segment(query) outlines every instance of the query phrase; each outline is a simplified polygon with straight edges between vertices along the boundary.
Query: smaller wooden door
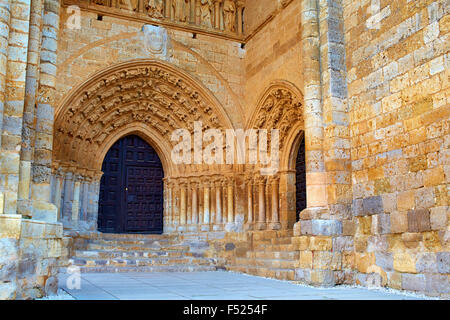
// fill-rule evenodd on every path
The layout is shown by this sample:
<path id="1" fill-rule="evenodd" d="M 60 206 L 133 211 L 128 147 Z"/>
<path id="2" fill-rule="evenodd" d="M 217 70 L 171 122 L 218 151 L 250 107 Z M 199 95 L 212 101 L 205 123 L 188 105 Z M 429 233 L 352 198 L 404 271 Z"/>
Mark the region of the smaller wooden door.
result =
<path id="1" fill-rule="evenodd" d="M 305 142 L 303 138 L 299 148 L 296 160 L 296 205 L 297 221 L 299 221 L 299 213 L 307 207 L 306 198 L 306 177 L 305 154 Z"/>
<path id="2" fill-rule="evenodd" d="M 155 150 L 138 136 L 131 135 L 124 138 L 115 143 L 108 152 L 103 163 L 102 169 L 104 174 L 101 180 L 98 223 L 99 231 L 109 233 L 163 233 L 163 170 L 161 162 Z"/>

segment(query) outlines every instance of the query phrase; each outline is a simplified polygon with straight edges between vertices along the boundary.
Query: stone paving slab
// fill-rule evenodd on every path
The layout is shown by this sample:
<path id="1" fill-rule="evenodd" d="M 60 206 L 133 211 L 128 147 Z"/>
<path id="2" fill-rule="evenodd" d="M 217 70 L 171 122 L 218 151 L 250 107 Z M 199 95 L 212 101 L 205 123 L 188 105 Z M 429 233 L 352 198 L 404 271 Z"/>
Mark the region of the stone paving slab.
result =
<path id="1" fill-rule="evenodd" d="M 80 300 L 411 300 L 426 299 L 426 297 L 387 289 L 369 289 L 357 287 L 346 287 L 340 286 L 332 288 L 319 288 L 283 281 L 223 271 L 205 272 L 181 273 L 174 272 L 150 273 L 87 273 L 81 274 L 81 286 L 80 290 L 68 288 L 67 283 L 68 274 L 60 274 L 59 287 L 75 299 Z"/>

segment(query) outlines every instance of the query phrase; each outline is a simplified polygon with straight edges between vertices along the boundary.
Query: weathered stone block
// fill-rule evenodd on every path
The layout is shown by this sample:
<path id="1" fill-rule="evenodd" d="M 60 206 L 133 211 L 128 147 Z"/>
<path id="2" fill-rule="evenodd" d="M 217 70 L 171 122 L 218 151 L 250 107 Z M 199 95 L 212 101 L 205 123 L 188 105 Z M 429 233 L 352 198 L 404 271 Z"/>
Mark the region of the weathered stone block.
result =
<path id="1" fill-rule="evenodd" d="M 439 273 L 446 274 L 450 274 L 450 252 L 438 252 L 437 255 L 437 268 Z"/>
<path id="2" fill-rule="evenodd" d="M 337 220 L 321 220 L 315 219 L 310 221 L 312 221 L 312 234 L 317 235 L 325 235 L 323 236 L 337 235 L 342 234 L 342 225 L 341 221 Z"/>
<path id="3" fill-rule="evenodd" d="M 425 291 L 426 286 L 426 282 L 425 275 L 421 274 L 412 274 L 404 273 L 406 274 L 402 274 L 402 289 L 406 290 L 423 292 L 424 291 Z"/>
<path id="4" fill-rule="evenodd" d="M 432 186 L 427 188 L 421 188 L 416 190 L 415 201 L 415 208 L 418 209 L 427 209 L 433 206 L 434 206 L 435 202 L 434 194 Z"/>
<path id="5" fill-rule="evenodd" d="M 393 256 L 391 253 L 383 252 L 375 252 L 375 256 L 376 264 L 380 267 L 386 272 L 393 271 Z"/>
<path id="6" fill-rule="evenodd" d="M 437 262 L 436 255 L 437 254 L 433 253 L 422 252 L 417 254 L 417 256 L 416 269 L 418 273 L 437 273 Z"/>
<path id="7" fill-rule="evenodd" d="M 388 214 L 378 214 L 372 216 L 372 233 L 375 234 L 386 234 L 390 233 L 390 215 Z"/>
<path id="8" fill-rule="evenodd" d="M 16 298 L 17 290 L 16 283 L 14 282 L 3 282 L 5 283 L 0 282 L 0 300 L 12 300 Z"/>
<path id="9" fill-rule="evenodd" d="M 335 284 L 334 280 L 333 271 L 331 270 L 311 270 L 311 283 L 314 284 L 323 286 L 327 287 L 328 286 L 334 286 Z"/>
<path id="10" fill-rule="evenodd" d="M 400 252 L 398 253 L 394 253 L 394 270 L 401 272 L 410 273 L 416 273 L 415 258 L 414 256 L 408 253 L 404 252 Z"/>
<path id="11" fill-rule="evenodd" d="M 343 236 L 339 237 L 334 237 L 332 241 L 333 241 L 333 251 L 336 252 L 349 251 L 353 251 L 354 247 L 353 242 L 353 237 L 347 236 Z"/>
<path id="12" fill-rule="evenodd" d="M 411 232 L 420 232 L 429 231 L 431 230 L 429 210 L 425 209 L 420 209 L 416 210 L 412 210 L 408 211 L 408 231 Z"/>
<path id="13" fill-rule="evenodd" d="M 313 236 L 315 237 L 310 237 L 310 241 L 309 248 L 312 251 L 328 251 L 332 249 L 332 239 L 331 237 L 319 236 Z"/>
<path id="14" fill-rule="evenodd" d="M 312 269 L 313 263 L 313 256 L 311 251 L 301 251 L 300 254 L 299 263 L 299 267 L 303 269 Z"/>
<path id="15" fill-rule="evenodd" d="M 448 216 L 450 212 L 448 206 L 442 206 L 440 207 L 435 207 L 430 209 L 430 219 L 431 229 L 434 230 L 444 230 L 447 226 Z"/>
<path id="16" fill-rule="evenodd" d="M 406 211 L 414 208 L 415 202 L 415 191 L 413 190 L 407 190 L 409 191 L 400 192 L 397 197 L 397 207 L 399 211 Z"/>
<path id="17" fill-rule="evenodd" d="M 390 214 L 391 233 L 402 233 L 407 231 L 408 229 L 408 220 L 407 213 L 405 212 L 394 212 Z"/>
<path id="18" fill-rule="evenodd" d="M 427 294 L 433 295 L 437 295 L 447 293 L 447 295 L 450 291 L 450 283 L 449 279 L 447 275 L 427 274 L 425 275 L 426 281 L 426 286 L 425 290 Z"/>
<path id="19" fill-rule="evenodd" d="M 384 213 L 383 205 L 383 201 L 381 196 L 373 196 L 375 197 L 371 197 L 363 199 L 363 214 L 366 215 L 370 215 Z"/>
<path id="20" fill-rule="evenodd" d="M 387 251 L 389 246 L 389 244 L 385 236 L 369 236 L 368 239 L 367 251 L 370 252 L 376 252 Z"/>
<path id="21" fill-rule="evenodd" d="M 295 275 L 294 279 L 297 281 L 300 281 L 306 283 L 311 283 L 311 270 L 309 269 L 295 269 Z"/>
<path id="22" fill-rule="evenodd" d="M 295 248 L 295 250 L 306 250 L 310 247 L 309 246 L 310 237 L 306 236 L 300 236 L 298 237 L 294 237 L 291 239 L 292 243 Z"/>

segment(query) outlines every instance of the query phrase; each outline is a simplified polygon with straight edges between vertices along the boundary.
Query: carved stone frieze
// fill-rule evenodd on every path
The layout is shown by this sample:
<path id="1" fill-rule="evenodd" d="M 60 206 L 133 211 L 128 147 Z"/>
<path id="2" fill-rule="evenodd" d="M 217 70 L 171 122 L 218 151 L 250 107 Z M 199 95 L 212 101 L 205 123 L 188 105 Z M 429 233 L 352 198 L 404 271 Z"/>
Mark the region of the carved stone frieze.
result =
<path id="1" fill-rule="evenodd" d="M 258 106 L 253 117 L 250 127 L 254 129 L 264 129 L 268 130 L 268 137 L 270 141 L 270 131 L 273 129 L 279 129 L 279 134 L 280 148 L 282 148 L 289 130 L 297 123 L 303 124 L 303 108 L 301 95 L 295 92 L 286 86 L 280 85 L 273 86 L 265 93 Z"/>
<path id="2" fill-rule="evenodd" d="M 107 138 L 129 126 L 136 123 L 145 125 L 169 147 L 174 145 L 170 138 L 173 131 L 184 128 L 193 133 L 193 123 L 198 120 L 203 122 L 205 128 L 210 127 L 221 129 L 229 128 L 230 124 L 217 102 L 203 89 L 178 71 L 174 71 L 158 62 L 153 61 L 146 66 L 141 64 L 126 63 L 126 67 L 118 69 L 99 77 L 81 88 L 68 99 L 58 109 L 55 123 L 54 150 L 54 160 L 77 162 L 88 168 L 92 164 L 91 157 L 95 157 Z"/>

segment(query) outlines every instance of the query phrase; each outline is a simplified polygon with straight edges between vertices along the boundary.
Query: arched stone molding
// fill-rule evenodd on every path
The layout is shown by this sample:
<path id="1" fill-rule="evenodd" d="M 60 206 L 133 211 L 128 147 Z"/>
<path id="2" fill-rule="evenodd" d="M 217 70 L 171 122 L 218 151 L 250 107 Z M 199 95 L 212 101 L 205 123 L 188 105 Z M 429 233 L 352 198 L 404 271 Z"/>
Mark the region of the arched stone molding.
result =
<path id="1" fill-rule="evenodd" d="M 292 227 L 296 220 L 295 203 L 295 155 L 292 162 L 292 158 L 299 146 L 304 134 L 303 95 L 297 87 L 288 81 L 280 80 L 271 83 L 269 87 L 262 95 L 247 124 L 247 129 L 267 129 L 270 138 L 270 129 L 279 129 L 279 166 L 278 171 L 275 175 L 268 178 L 262 177 L 252 181 L 247 178 L 247 193 L 253 192 L 247 195 L 247 199 L 255 203 L 247 205 L 248 211 L 252 209 L 252 222 L 246 221 L 248 226 L 252 223 L 258 228 L 284 229 Z M 260 169 L 257 164 L 254 169 Z M 273 202 L 278 200 L 278 205 Z"/>
<path id="2" fill-rule="evenodd" d="M 147 132 L 146 136 L 154 142 L 158 141 L 156 148 L 161 152 L 160 157 L 166 161 L 166 175 L 172 175 L 173 166 L 169 164 L 171 146 L 175 145 L 169 138 L 174 130 L 184 128 L 193 133 L 193 121 L 202 121 L 204 129 L 213 128 L 222 129 L 233 128 L 232 124 L 220 104 L 213 95 L 184 72 L 164 62 L 143 59 L 119 64 L 97 73 L 84 83 L 71 91 L 56 109 L 54 159 L 63 162 L 71 162 L 81 167 L 98 170 L 101 157 L 107 152 L 106 146 L 110 145 L 120 137 L 120 133 L 139 123 L 140 128 L 137 132 Z"/>

